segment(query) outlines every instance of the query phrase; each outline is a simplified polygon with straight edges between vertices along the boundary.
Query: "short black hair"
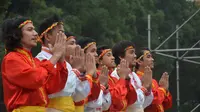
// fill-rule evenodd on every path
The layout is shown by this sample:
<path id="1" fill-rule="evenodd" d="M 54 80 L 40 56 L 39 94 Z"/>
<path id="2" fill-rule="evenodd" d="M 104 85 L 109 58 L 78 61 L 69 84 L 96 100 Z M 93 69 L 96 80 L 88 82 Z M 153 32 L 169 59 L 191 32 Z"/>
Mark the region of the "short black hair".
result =
<path id="1" fill-rule="evenodd" d="M 150 51 L 147 47 L 144 47 L 140 48 L 138 51 L 137 49 L 136 56 L 137 54 L 137 59 L 139 59 L 143 54 L 144 56 L 144 51 L 147 51 L 145 50 Z M 139 70 L 139 64 L 137 62 L 135 67 L 137 71 L 138 68 Z M 143 60 L 143 56 L 142 58 L 139 60 Z"/>
<path id="2" fill-rule="evenodd" d="M 133 42 L 127 40 L 123 40 L 119 42 L 114 45 L 112 49 L 113 56 L 115 57 L 115 63 L 118 65 L 120 62 L 120 58 L 118 57 L 123 57 L 121 58 L 125 57 L 125 49 L 130 46 L 133 46 L 134 49 L 135 47 L 135 45 L 133 43 Z"/>
<path id="3" fill-rule="evenodd" d="M 93 42 L 97 42 L 93 39 L 88 37 L 85 37 L 81 39 L 76 43 L 82 47 L 80 48 L 82 48 L 86 47 L 89 43 Z M 85 50 L 86 50 L 86 49 L 85 48 Z M 84 50 L 84 52 L 85 52 L 85 51 Z"/>
<path id="4" fill-rule="evenodd" d="M 68 37 L 73 36 L 75 35 L 71 32 L 65 32 L 65 35 Z"/>
<path id="5" fill-rule="evenodd" d="M 19 16 L 14 18 L 8 19 L 7 19 L 3 22 L 2 27 L 2 32 L 1 30 L 2 35 L 1 33 L 2 40 L 5 44 L 5 47 L 8 53 L 9 52 L 16 50 L 14 49 L 22 46 L 20 42 L 21 42 L 22 35 L 22 31 L 21 29 L 23 28 L 19 28 L 19 25 L 25 21 L 27 20 L 31 20 L 26 17 Z"/>
<path id="6" fill-rule="evenodd" d="M 55 14 L 54 15 L 48 18 L 47 18 L 44 20 L 42 22 L 39 26 L 39 29 L 38 34 L 40 35 L 53 24 L 57 22 L 60 24 L 62 21 L 60 17 L 61 16 L 59 16 Z M 52 30 L 50 30 L 46 33 L 51 33 Z M 44 38 L 41 37 L 43 42 L 44 42 Z"/>

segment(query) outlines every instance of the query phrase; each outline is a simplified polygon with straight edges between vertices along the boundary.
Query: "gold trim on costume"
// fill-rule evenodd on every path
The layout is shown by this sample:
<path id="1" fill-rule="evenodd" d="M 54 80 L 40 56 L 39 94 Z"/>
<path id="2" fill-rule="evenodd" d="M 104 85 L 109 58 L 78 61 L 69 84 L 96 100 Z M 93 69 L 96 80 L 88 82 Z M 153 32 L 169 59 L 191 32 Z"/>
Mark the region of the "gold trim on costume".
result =
<path id="1" fill-rule="evenodd" d="M 23 106 L 18 108 L 13 110 L 12 112 L 46 112 L 46 108 L 41 106 Z"/>
<path id="2" fill-rule="evenodd" d="M 58 110 L 64 112 L 75 112 L 75 106 L 73 100 L 71 96 L 58 96 L 60 97 L 50 98 L 49 101 L 48 108 L 52 108 L 56 110 Z"/>
<path id="3" fill-rule="evenodd" d="M 21 49 L 18 49 L 17 47 L 16 51 L 20 53 L 25 55 L 29 60 L 30 61 L 31 61 L 34 68 L 36 67 L 35 61 L 33 60 L 32 56 L 29 55 L 25 50 Z M 47 101 L 45 95 L 46 97 L 46 95 L 43 88 L 41 86 L 39 89 L 41 94 L 43 98 L 43 101 L 46 103 L 43 105 L 47 105 Z"/>

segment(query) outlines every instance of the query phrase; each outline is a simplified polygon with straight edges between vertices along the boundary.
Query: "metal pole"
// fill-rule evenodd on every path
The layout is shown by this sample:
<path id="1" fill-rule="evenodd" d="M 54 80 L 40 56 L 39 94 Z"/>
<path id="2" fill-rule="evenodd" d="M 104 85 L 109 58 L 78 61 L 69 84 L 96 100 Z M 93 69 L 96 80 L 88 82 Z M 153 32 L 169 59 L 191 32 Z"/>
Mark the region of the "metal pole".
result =
<path id="1" fill-rule="evenodd" d="M 178 61 L 179 55 L 179 51 L 176 51 L 176 58 L 177 56 L 176 65 L 176 74 L 177 88 L 177 112 L 180 112 L 180 94 L 179 81 L 180 80 L 179 77 L 179 59 Z M 179 33 L 177 30 L 176 35 L 176 49 L 179 49 Z M 176 29 L 178 29 L 178 25 L 176 25 Z"/>
<path id="2" fill-rule="evenodd" d="M 200 65 L 200 62 L 191 60 L 186 59 L 182 59 L 183 61 L 188 62 L 195 64 L 196 64 Z M 181 60 L 180 57 L 179 60 Z"/>
<path id="3" fill-rule="evenodd" d="M 200 40 L 192 46 L 191 49 L 195 47 L 196 45 L 200 43 Z M 182 58 L 190 51 L 186 51 L 181 57 Z"/>
<path id="4" fill-rule="evenodd" d="M 177 59 L 177 57 L 170 55 L 162 53 L 156 52 L 155 53 L 159 55 L 160 55 L 171 58 L 176 59 Z"/>
<path id="5" fill-rule="evenodd" d="M 180 29 L 190 20 L 200 11 L 200 8 L 191 16 L 178 28 L 166 39 L 154 50 L 160 49 L 159 48 L 167 41 Z"/>
<path id="6" fill-rule="evenodd" d="M 179 60 L 191 63 L 200 65 L 200 62 L 195 61 L 191 60 L 178 58 Z M 160 53 L 156 52 L 156 54 L 160 55 L 171 58 L 176 59 L 177 59 L 177 57 L 170 55 L 162 53 Z"/>
<path id="7" fill-rule="evenodd" d="M 148 47 L 150 51 L 151 49 L 151 17 L 149 13 L 148 16 L 148 30 L 147 28 L 148 32 Z"/>
<path id="8" fill-rule="evenodd" d="M 183 59 L 199 59 L 200 57 L 200 56 L 193 56 L 189 57 L 183 57 Z M 180 56 L 180 58 L 181 58 L 181 57 Z"/>
<path id="9" fill-rule="evenodd" d="M 200 48 L 183 48 L 179 49 L 166 49 L 156 50 L 152 50 L 152 52 L 169 52 L 182 51 L 193 51 L 200 50 Z"/>
<path id="10" fill-rule="evenodd" d="M 194 109 L 189 112 L 194 112 L 200 105 L 199 103 Z"/>

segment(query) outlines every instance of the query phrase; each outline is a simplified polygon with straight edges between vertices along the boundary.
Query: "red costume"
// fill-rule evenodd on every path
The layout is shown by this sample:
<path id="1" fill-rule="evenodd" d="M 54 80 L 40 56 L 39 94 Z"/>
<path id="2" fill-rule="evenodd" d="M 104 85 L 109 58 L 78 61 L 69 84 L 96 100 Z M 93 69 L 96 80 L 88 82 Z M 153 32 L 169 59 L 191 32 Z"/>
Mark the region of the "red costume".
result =
<path id="1" fill-rule="evenodd" d="M 132 86 L 130 82 L 130 80 L 126 80 L 121 78 L 119 79 L 118 79 L 115 77 L 111 76 L 111 70 L 109 73 L 109 82 L 108 80 L 110 95 L 111 93 L 111 98 L 112 102 L 110 107 L 108 111 L 109 112 L 125 112 L 127 107 L 132 104 L 137 100 L 137 94 L 135 90 Z"/>
<path id="2" fill-rule="evenodd" d="M 146 110 L 143 111 L 148 112 L 165 112 L 163 111 L 172 107 L 172 97 L 169 91 L 166 91 L 164 88 L 160 87 L 155 79 L 153 79 L 152 82 L 152 90 L 154 98 L 151 105 L 144 109 Z M 141 78 L 142 77 L 144 73 L 140 71 L 137 71 L 137 75 Z"/>
<path id="3" fill-rule="evenodd" d="M 57 92 L 63 89 L 65 85 L 65 83 L 67 79 L 67 72 L 65 63 L 60 63 L 56 64 L 57 68 L 54 68 L 54 66 L 50 61 L 46 60 L 40 61 L 37 59 L 32 57 L 31 53 L 25 49 L 19 48 L 14 52 L 11 52 L 6 55 L 3 60 L 2 65 L 2 77 L 3 81 L 4 97 L 4 101 L 7 108 L 8 112 L 16 111 L 19 111 L 15 109 L 22 109 L 22 112 L 24 112 L 22 108 L 20 107 L 34 106 L 38 106 L 42 107 L 47 106 L 48 102 L 48 98 L 47 95 L 53 93 Z"/>

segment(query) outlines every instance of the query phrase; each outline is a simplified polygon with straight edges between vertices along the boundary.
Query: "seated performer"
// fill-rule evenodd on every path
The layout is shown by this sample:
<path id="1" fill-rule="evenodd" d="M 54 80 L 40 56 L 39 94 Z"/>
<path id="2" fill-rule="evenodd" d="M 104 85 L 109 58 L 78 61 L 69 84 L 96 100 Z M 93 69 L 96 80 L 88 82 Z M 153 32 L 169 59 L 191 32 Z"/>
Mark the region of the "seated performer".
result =
<path id="1" fill-rule="evenodd" d="M 5 20 L 2 27 L 2 32 L 3 42 L 5 42 L 5 46 L 7 53 L 3 59 L 1 71 L 2 71 L 3 86 L 4 92 L 4 101 L 7 108 L 8 112 L 46 112 L 46 107 L 48 103 L 48 99 L 47 94 L 57 92 L 64 88 L 64 83 L 60 80 L 55 81 L 54 85 L 46 85 L 46 84 L 50 78 L 54 78 L 58 77 L 62 74 L 67 77 L 67 71 L 65 67 L 66 65 L 61 58 L 64 54 L 65 48 L 61 47 L 66 43 L 62 42 L 66 39 L 62 38 L 56 39 L 56 45 L 52 49 L 52 57 L 48 60 L 39 61 L 38 59 L 32 57 L 31 49 L 37 45 L 37 39 L 38 35 L 33 24 L 31 20 L 23 17 L 17 17 L 9 20 Z M 53 68 L 56 64 L 57 68 Z M 66 80 L 65 76 L 62 80 Z"/>
<path id="2" fill-rule="evenodd" d="M 152 102 L 151 105 L 144 109 L 146 110 L 143 111 L 148 112 L 165 112 L 163 111 L 172 107 L 172 97 L 168 89 L 169 87 L 169 77 L 168 73 L 164 72 L 159 82 L 159 85 L 158 83 L 154 78 L 152 81 L 152 90 L 154 97 Z M 137 72 L 136 72 L 139 77 L 142 78 L 144 74 L 145 70 L 145 67 L 148 66 L 152 69 L 154 68 L 154 60 L 151 53 L 148 49 L 141 49 L 137 55 L 138 56 L 136 68 Z"/>

